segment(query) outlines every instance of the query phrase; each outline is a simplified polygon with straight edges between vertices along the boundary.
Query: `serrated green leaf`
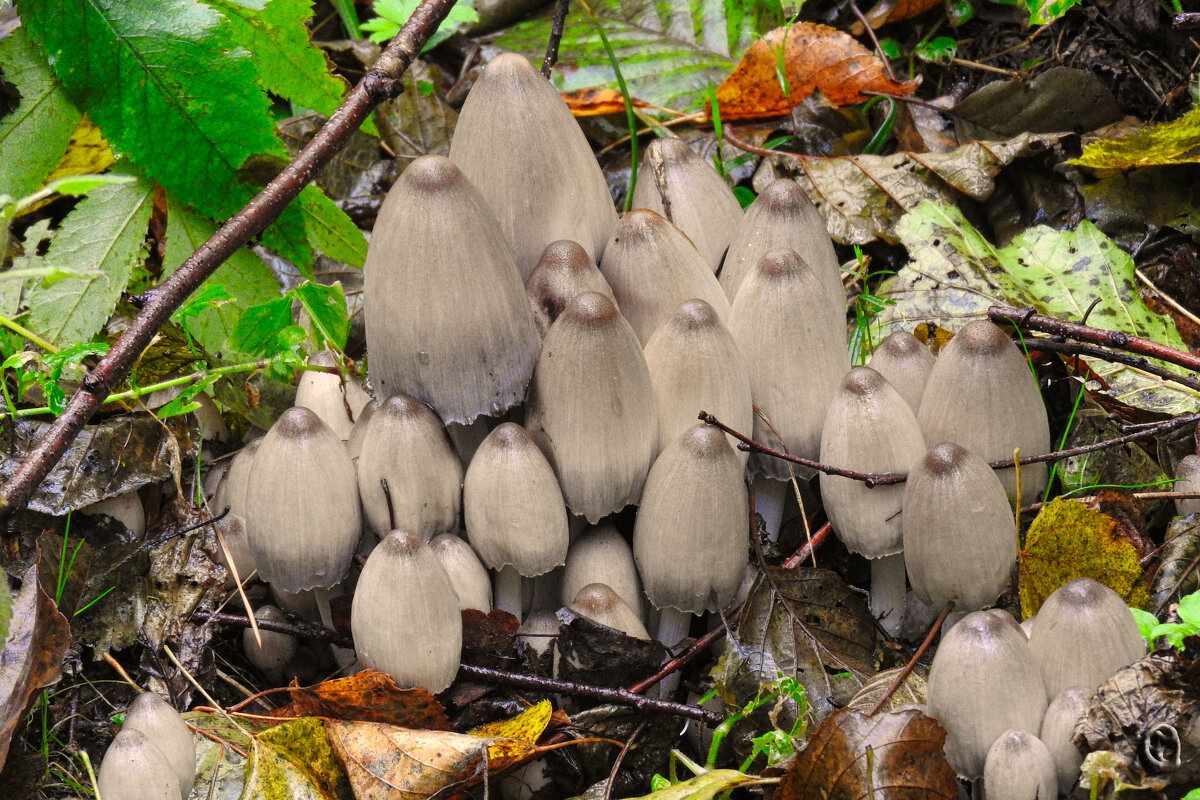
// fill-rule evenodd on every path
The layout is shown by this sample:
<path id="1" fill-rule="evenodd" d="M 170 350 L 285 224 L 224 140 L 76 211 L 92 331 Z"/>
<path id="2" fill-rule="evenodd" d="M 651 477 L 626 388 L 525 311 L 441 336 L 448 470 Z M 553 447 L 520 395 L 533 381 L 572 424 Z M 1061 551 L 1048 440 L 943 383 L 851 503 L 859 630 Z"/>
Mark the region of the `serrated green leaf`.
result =
<path id="1" fill-rule="evenodd" d="M 417 7 L 419 0 L 375 0 L 372 6 L 378 16 L 361 23 L 360 29 L 369 33 L 372 41 L 380 43 L 386 42 L 395 36 Z M 423 47 L 421 53 L 431 50 L 466 25 L 478 22 L 480 18 L 473 7 L 473 0 L 460 0 L 451 9 L 449 13 Z"/>
<path id="2" fill-rule="evenodd" d="M 316 186 L 309 185 L 299 194 L 298 207 L 303 215 L 307 240 L 310 247 L 328 257 L 361 269 L 365 260 L 367 245 L 366 239 L 352 220 Z"/>
<path id="3" fill-rule="evenodd" d="M 725 3 L 718 0 L 591 0 L 590 4 L 605 31 L 632 95 L 649 103 L 685 111 L 701 106 L 708 84 L 719 85 L 736 64 L 736 60 L 762 34 L 782 24 L 782 10 L 778 0 L 751 0 L 741 3 Z M 599 36 L 584 9 L 573 3 L 565 25 L 555 81 L 563 93 L 600 86 L 616 87 L 616 79 Z M 544 16 L 519 23 L 497 39 L 498 45 L 541 61 L 550 31 L 550 16 Z"/>
<path id="4" fill-rule="evenodd" d="M 280 332 L 292 325 L 291 298 L 282 297 L 245 309 L 239 317 L 229 342 L 235 350 L 255 356 L 274 356 L 278 351 L 278 341 Z"/>
<path id="5" fill-rule="evenodd" d="M 6 82 L 14 84 L 22 97 L 17 107 L 0 121 L 0 151 L 9 155 L 0 159 L 0 194 L 22 197 L 35 191 L 54 167 L 64 152 L 82 115 L 67 96 L 40 48 L 32 42 L 24 28 L 18 28 L 0 43 L 0 65 Z"/>
<path id="6" fill-rule="evenodd" d="M 254 63 L 258 70 L 260 85 L 267 91 L 328 116 L 338 107 L 351 87 L 346 81 L 332 73 L 333 66 L 322 50 L 312 44 L 306 23 L 312 16 L 312 0 L 204 0 L 208 5 L 221 12 L 227 19 L 237 41 L 254 55 Z M 369 120 L 363 127 L 369 133 L 378 135 Z"/>
<path id="7" fill-rule="evenodd" d="M 255 82 L 257 74 L 249 52 L 240 47 L 224 17 L 198 0 L 30 0 L 21 4 L 22 22 L 50 57 L 67 93 L 87 112 L 117 149 L 128 154 L 167 189 L 211 218 L 224 219 L 245 204 L 252 192 L 239 178 L 238 169 L 252 154 L 282 154 L 272 131 L 268 98 Z"/>
<path id="8" fill-rule="evenodd" d="M 1025 231 L 1006 248 L 994 248 L 965 218 L 957 208 L 924 201 L 901 219 L 895 231 L 908 250 L 912 262 L 882 284 L 877 295 L 897 301 L 873 318 L 873 337 L 876 341 L 896 329 L 910 330 L 922 321 L 956 329 L 968 318 L 982 316 L 991 304 L 1035 308 L 1038 313 L 1078 321 L 1095 300 L 1088 323 L 1154 340 L 1177 349 L 1186 349 L 1172 319 L 1151 311 L 1140 298 L 1132 259 L 1087 221 L 1074 231 L 1061 231 L 1042 226 Z M 1200 408 L 1196 394 L 1126 365 L 1090 359 L 1088 364 L 1108 385 L 1108 394 L 1131 405 L 1169 414 L 1190 413 Z"/>
<path id="9" fill-rule="evenodd" d="M 326 341 L 339 351 L 344 349 L 350 328 L 345 298 L 340 284 L 328 285 L 306 282 L 292 291 L 293 296 L 298 300 L 307 313 L 312 324 L 317 341 L 323 346 Z"/>
<path id="10" fill-rule="evenodd" d="M 215 305 L 199 310 L 187 322 L 189 332 L 211 355 L 221 354 L 223 362 L 246 360 L 253 352 L 229 346 L 228 341 L 245 309 L 280 297 L 280 286 L 268 267 L 249 249 L 243 247 L 234 253 L 201 287 L 201 293 L 206 287 L 221 286 L 234 302 Z M 184 206 L 173 195 L 168 195 L 168 217 L 163 268 L 164 275 L 170 274 L 205 241 L 216 231 L 216 226 L 198 213 Z"/>
<path id="11" fill-rule="evenodd" d="M 1200 162 L 1200 106 L 1196 106 L 1182 117 L 1173 121 L 1151 126 L 1123 137 L 1097 141 L 1085 147 L 1080 157 L 1067 163 L 1102 169 L 1125 169 L 1139 167 Z"/>
<path id="12" fill-rule="evenodd" d="M 92 191 L 65 219 L 44 257 L 34 258 L 33 266 L 53 265 L 59 268 L 89 274 L 61 279 L 48 288 L 36 284 L 28 288 L 27 296 L 30 312 L 28 326 L 55 344 L 64 345 L 89 340 L 99 332 L 114 309 L 135 267 L 146 255 L 146 238 L 155 188 L 150 181 L 139 180 L 134 183 L 103 186 Z"/>

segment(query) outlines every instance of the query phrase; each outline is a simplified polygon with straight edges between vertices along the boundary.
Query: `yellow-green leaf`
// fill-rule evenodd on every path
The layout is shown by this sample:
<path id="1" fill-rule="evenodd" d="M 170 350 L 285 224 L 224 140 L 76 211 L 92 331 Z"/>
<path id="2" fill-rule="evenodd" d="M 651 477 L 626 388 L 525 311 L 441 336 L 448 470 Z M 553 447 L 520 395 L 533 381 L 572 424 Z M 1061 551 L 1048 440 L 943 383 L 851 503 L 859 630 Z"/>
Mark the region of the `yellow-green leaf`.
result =
<path id="1" fill-rule="evenodd" d="M 1178 119 L 1151 126 L 1120 138 L 1097 141 L 1087 146 L 1080 157 L 1068 163 L 1095 168 L 1115 169 L 1189 163 L 1200 163 L 1200 105 Z"/>

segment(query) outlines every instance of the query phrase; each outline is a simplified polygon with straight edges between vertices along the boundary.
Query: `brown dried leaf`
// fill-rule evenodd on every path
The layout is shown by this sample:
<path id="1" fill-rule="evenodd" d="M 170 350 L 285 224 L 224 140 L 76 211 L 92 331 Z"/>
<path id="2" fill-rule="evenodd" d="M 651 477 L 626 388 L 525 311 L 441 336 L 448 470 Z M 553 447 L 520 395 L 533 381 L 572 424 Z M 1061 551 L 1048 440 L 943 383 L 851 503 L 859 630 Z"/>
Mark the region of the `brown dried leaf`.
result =
<path id="1" fill-rule="evenodd" d="M 514 615 L 501 610 L 494 610 L 487 614 L 477 609 L 464 609 L 462 613 L 463 631 L 462 637 L 463 647 L 462 663 L 502 670 L 509 669 L 517 656 L 515 637 L 520 623 Z"/>
<path id="2" fill-rule="evenodd" d="M 278 716 L 293 717 L 314 716 L 332 720 L 371 722 L 380 724 L 434 731 L 450 731 L 450 725 L 445 710 L 432 694 L 421 688 L 399 689 L 390 676 L 372 669 L 367 669 L 349 678 L 327 681 L 310 688 L 288 687 L 293 703 L 278 712 Z"/>
<path id="3" fill-rule="evenodd" d="M 625 112 L 625 105 L 624 98 L 619 91 L 605 87 L 599 87 L 571 92 L 561 94 L 563 98 L 575 117 L 587 117 L 621 113 Z M 644 108 L 651 106 L 646 102 L 633 98 L 633 107 Z"/>
<path id="4" fill-rule="evenodd" d="M 782 780 L 776 795 L 777 800 L 906 800 L 943 798 L 950 800 L 956 796 L 958 786 L 954 772 L 947 762 L 942 749 L 946 736 L 945 729 L 935 720 L 914 709 L 893 713 L 881 713 L 871 717 L 850 709 L 840 709 L 823 722 L 813 734 L 804 750 L 798 754 Z"/>
<path id="5" fill-rule="evenodd" d="M 871 9 L 863 14 L 874 29 L 887 24 L 901 21 L 918 16 L 940 5 L 942 0 L 880 0 Z M 850 26 L 850 32 L 855 36 L 861 36 L 865 29 L 861 22 L 856 22 Z"/>
<path id="6" fill-rule="evenodd" d="M 910 672 L 881 709 L 882 712 L 896 712 L 914 707 L 919 710 L 923 708 L 927 699 L 927 681 L 915 672 Z M 889 690 L 904 667 L 896 667 L 879 673 L 866 682 L 852 700 L 847 704 L 847 708 L 864 713 L 870 711 Z"/>
<path id="7" fill-rule="evenodd" d="M 830 27 L 804 22 L 773 29 L 749 48 L 733 72 L 716 91 L 721 117 L 727 121 L 783 115 L 818 88 L 836 105 L 863 102 L 869 98 L 861 92 L 869 91 L 895 95 L 910 95 L 918 85 L 917 81 L 895 81 L 887 77 L 883 63 L 868 50 L 847 34 Z M 785 97 L 776 73 L 780 48 L 790 93 Z"/>
<path id="8" fill-rule="evenodd" d="M 70 629 L 68 621 L 58 610 L 51 595 L 56 590 L 53 582 L 57 576 L 41 575 L 35 564 L 24 572 L 22 587 L 13 604 L 13 618 L 0 662 L 0 769 L 5 762 L 12 736 L 22 718 L 24 710 L 34 692 L 57 681 L 60 676 L 60 665 L 70 643 Z"/>

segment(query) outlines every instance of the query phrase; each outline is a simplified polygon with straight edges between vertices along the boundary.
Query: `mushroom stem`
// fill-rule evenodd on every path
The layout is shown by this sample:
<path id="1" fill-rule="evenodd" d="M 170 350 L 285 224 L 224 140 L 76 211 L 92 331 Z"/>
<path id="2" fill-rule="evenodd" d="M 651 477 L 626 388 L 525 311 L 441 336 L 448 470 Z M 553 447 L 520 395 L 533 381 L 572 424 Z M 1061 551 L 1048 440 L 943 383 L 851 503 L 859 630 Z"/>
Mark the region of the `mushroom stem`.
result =
<path id="1" fill-rule="evenodd" d="M 329 630 L 336 630 L 332 617 L 331 600 L 337 588 L 317 587 L 311 591 L 318 610 L 322 624 Z M 355 662 L 357 658 L 354 648 L 346 648 L 331 644 L 330 646 L 335 659 L 339 666 L 344 668 Z"/>
<path id="2" fill-rule="evenodd" d="M 667 606 L 661 609 L 656 638 L 668 648 L 673 648 L 687 636 L 693 616 L 691 612 L 681 611 Z"/>
<path id="3" fill-rule="evenodd" d="M 906 573 L 903 552 L 871 559 L 870 612 L 890 636 L 894 636 L 899 632 L 906 592 Z"/>
<path id="4" fill-rule="evenodd" d="M 522 610 L 523 605 L 522 598 L 523 579 L 515 567 L 510 565 L 496 571 L 494 598 L 494 608 L 505 611 L 516 617 L 519 622 L 523 619 Z"/>
<path id="5" fill-rule="evenodd" d="M 788 483 L 770 478 L 760 474 L 754 474 L 752 486 L 755 511 L 761 516 L 770 541 L 777 541 L 779 537 L 787 495 Z"/>
<path id="6" fill-rule="evenodd" d="M 464 468 L 468 467 L 476 451 L 490 431 L 488 423 L 490 418 L 485 416 L 480 416 L 469 424 L 449 423 L 446 427 L 451 440 Z"/>

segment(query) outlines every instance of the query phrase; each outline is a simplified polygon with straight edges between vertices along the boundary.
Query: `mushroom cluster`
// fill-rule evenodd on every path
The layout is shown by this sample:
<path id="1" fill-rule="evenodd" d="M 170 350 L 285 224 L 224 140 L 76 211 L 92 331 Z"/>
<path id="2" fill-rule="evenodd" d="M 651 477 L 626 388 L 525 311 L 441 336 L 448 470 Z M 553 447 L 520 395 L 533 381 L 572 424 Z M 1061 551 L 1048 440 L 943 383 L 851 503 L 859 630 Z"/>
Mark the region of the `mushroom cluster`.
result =
<path id="1" fill-rule="evenodd" d="M 127 710 L 124 724 L 105 752 L 97 777 L 97 785 L 101 796 L 109 800 L 185 800 L 191 792 L 196 770 L 196 756 L 194 740 L 191 731 L 179 713 L 156 693 L 144 692 L 136 697 Z"/>

